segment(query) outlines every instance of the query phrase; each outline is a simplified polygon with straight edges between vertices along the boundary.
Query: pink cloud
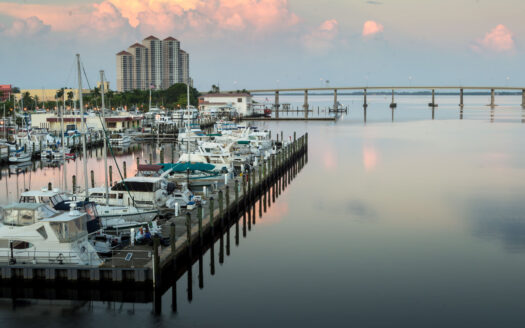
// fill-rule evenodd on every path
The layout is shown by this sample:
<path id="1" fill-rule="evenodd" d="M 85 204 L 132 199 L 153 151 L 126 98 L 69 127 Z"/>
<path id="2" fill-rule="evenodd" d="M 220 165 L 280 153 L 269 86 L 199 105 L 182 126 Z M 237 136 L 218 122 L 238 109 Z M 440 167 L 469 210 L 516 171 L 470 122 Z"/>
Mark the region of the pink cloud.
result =
<path id="1" fill-rule="evenodd" d="M 230 31 L 238 31 L 249 34 L 254 33 L 260 34 L 281 31 L 298 23 L 300 18 L 289 10 L 288 0 L 217 0 L 213 1 L 195 0 L 105 0 L 99 3 L 62 5 L 45 5 L 6 3 L 0 2 L 0 12 L 7 15 L 21 19 L 26 19 L 32 16 L 38 17 L 43 23 L 50 25 L 52 30 L 63 32 L 86 32 L 90 30 L 105 31 L 104 35 L 118 35 L 124 31 L 135 30 L 141 34 L 159 33 L 164 35 L 188 33 L 199 34 L 207 37 Z"/>
<path id="2" fill-rule="evenodd" d="M 480 52 L 484 50 L 492 51 L 497 52 L 507 52 L 515 50 L 515 44 L 512 33 L 504 24 L 500 24 L 490 31 L 491 32 L 486 33 L 483 39 L 479 39 L 473 47 L 473 49 Z"/>
<path id="3" fill-rule="evenodd" d="M 364 37 L 374 35 L 378 33 L 382 33 L 384 30 L 384 26 L 381 24 L 371 20 L 364 22 L 362 33 L 363 38 Z"/>
<path id="4" fill-rule="evenodd" d="M 32 16 L 25 19 L 18 19 L 14 20 L 11 26 L 4 27 L 3 34 L 8 36 L 15 37 L 24 37 L 40 35 L 44 34 L 50 31 L 51 28 L 50 25 L 45 25 L 43 21 L 34 16 Z"/>
<path id="5" fill-rule="evenodd" d="M 325 21 L 319 26 L 311 32 L 307 34 L 302 37 L 302 43 L 306 48 L 315 52 L 323 52 L 332 48 L 335 40 L 339 33 L 338 21 L 334 19 L 330 19 Z"/>

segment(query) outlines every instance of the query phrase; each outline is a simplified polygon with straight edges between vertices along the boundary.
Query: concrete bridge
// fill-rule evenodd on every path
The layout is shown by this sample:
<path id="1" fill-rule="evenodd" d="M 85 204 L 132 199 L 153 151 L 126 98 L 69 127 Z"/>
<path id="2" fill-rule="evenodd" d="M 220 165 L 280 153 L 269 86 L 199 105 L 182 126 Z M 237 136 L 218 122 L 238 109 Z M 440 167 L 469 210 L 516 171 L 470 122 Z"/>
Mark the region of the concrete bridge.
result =
<path id="1" fill-rule="evenodd" d="M 512 87 L 490 86 L 356 86 L 354 87 L 328 87 L 306 88 L 289 88 L 267 89 L 260 89 L 248 90 L 251 94 L 264 93 L 275 93 L 275 99 L 273 106 L 276 118 L 279 118 L 279 94 L 289 92 L 304 92 L 304 100 L 303 109 L 307 119 L 309 110 L 308 97 L 310 91 L 326 91 L 333 92 L 334 99 L 333 104 L 335 110 L 339 106 L 337 101 L 338 91 L 363 91 L 363 107 L 367 109 L 367 92 L 370 90 L 378 91 L 379 90 L 385 90 L 392 91 L 392 99 L 390 107 L 394 108 L 397 106 L 394 99 L 395 91 L 406 90 L 426 90 L 431 91 L 432 95 L 431 101 L 428 105 L 431 107 L 437 107 L 435 100 L 435 90 L 459 90 L 459 106 L 464 106 L 464 90 L 475 91 L 490 91 L 490 106 L 496 106 L 495 101 L 495 91 L 521 91 L 522 97 L 521 106 L 525 107 L 525 87 Z"/>

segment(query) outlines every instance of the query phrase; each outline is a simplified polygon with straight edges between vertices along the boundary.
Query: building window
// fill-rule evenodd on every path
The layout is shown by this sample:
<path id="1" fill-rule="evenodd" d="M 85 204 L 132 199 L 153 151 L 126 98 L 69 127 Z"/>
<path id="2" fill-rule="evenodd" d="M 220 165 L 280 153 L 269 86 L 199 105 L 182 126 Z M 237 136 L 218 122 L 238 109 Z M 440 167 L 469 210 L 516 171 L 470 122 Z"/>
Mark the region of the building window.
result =
<path id="1" fill-rule="evenodd" d="M 108 122 L 108 128 L 116 128 L 116 122 Z"/>
<path id="2" fill-rule="evenodd" d="M 237 100 L 239 104 L 240 103 L 242 102 L 242 98 L 238 98 Z"/>

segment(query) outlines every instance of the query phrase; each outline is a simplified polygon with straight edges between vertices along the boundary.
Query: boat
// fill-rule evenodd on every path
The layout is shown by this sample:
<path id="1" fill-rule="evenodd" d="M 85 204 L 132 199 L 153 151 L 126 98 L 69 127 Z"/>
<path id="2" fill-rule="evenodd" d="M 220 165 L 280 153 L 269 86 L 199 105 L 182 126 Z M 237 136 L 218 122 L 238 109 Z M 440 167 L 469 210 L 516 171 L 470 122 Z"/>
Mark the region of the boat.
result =
<path id="1" fill-rule="evenodd" d="M 22 148 L 18 150 L 13 154 L 10 155 L 9 160 L 10 163 L 18 163 L 27 162 L 31 160 L 31 156 L 32 157 L 30 152 L 25 153 L 25 147 L 22 147 Z"/>
<path id="2" fill-rule="evenodd" d="M 20 203 L 25 203 L 44 204 L 58 211 L 64 211 L 79 210 L 88 213 L 86 224 L 87 226 L 88 233 L 92 233 L 101 229 L 101 224 L 97 209 L 95 208 L 96 204 L 92 202 L 77 201 L 75 197 L 64 192 L 57 188 L 51 189 L 47 188 L 43 188 L 40 190 L 28 190 L 21 193 L 19 200 Z"/>
<path id="3" fill-rule="evenodd" d="M 0 208 L 0 261 L 12 264 L 70 264 L 92 266 L 99 266 L 102 262 L 95 250 L 89 242 L 86 224 L 87 214 L 74 210 L 61 214 L 44 204 L 32 203 L 14 203 Z"/>
<path id="4" fill-rule="evenodd" d="M 114 146 L 118 146 L 123 147 L 121 146 L 126 146 L 130 145 L 131 141 L 132 141 L 131 137 L 126 134 L 118 133 L 113 133 L 115 134 L 111 134 L 109 138 L 110 145 Z"/>
<path id="5" fill-rule="evenodd" d="M 159 209 L 141 209 L 131 206 L 116 206 L 96 205 L 97 211 L 100 218 L 103 230 L 117 230 L 128 229 L 134 227 L 141 226 L 155 219 L 159 214 Z"/>
<path id="6" fill-rule="evenodd" d="M 132 177 L 124 179 L 116 183 L 109 191 L 109 196 L 107 202 L 109 206 L 133 206 L 139 208 L 157 209 L 164 206 L 168 197 L 168 181 L 162 176 L 160 177 Z M 106 187 L 99 187 L 97 188 L 90 188 L 88 191 L 89 200 L 101 205 L 106 205 Z"/>

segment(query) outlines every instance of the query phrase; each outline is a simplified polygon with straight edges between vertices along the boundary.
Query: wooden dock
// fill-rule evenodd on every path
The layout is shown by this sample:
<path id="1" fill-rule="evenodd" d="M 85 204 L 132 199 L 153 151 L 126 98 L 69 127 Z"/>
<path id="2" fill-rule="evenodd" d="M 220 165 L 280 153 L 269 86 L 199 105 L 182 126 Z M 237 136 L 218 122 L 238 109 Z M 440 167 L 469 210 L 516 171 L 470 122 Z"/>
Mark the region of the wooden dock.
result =
<path id="1" fill-rule="evenodd" d="M 156 295 L 169 287 L 171 282 L 183 273 L 185 269 L 184 263 L 193 263 L 224 234 L 225 230 L 238 221 L 239 215 L 249 209 L 248 226 L 252 223 L 249 215 L 253 209 L 253 224 L 255 224 L 255 204 L 258 203 L 260 216 L 270 206 L 297 174 L 307 161 L 308 135 L 306 134 L 296 139 L 294 133 L 294 141 L 271 156 L 268 161 L 261 161 L 253 171 L 230 181 L 214 193 L 205 206 L 170 219 L 163 225 L 163 234 L 168 242 L 162 247 L 160 238 L 155 237 L 153 246 L 133 246 L 117 251 L 100 266 L 89 266 L 49 264 L 32 264 L 30 258 L 25 261 L 17 260 L 17 264 L 11 265 L 4 263 L 0 264 L 0 283 L 11 286 L 22 285 L 42 285 L 64 286 L 75 285 L 104 286 L 132 286 L 137 289 L 145 288 L 154 291 Z"/>

